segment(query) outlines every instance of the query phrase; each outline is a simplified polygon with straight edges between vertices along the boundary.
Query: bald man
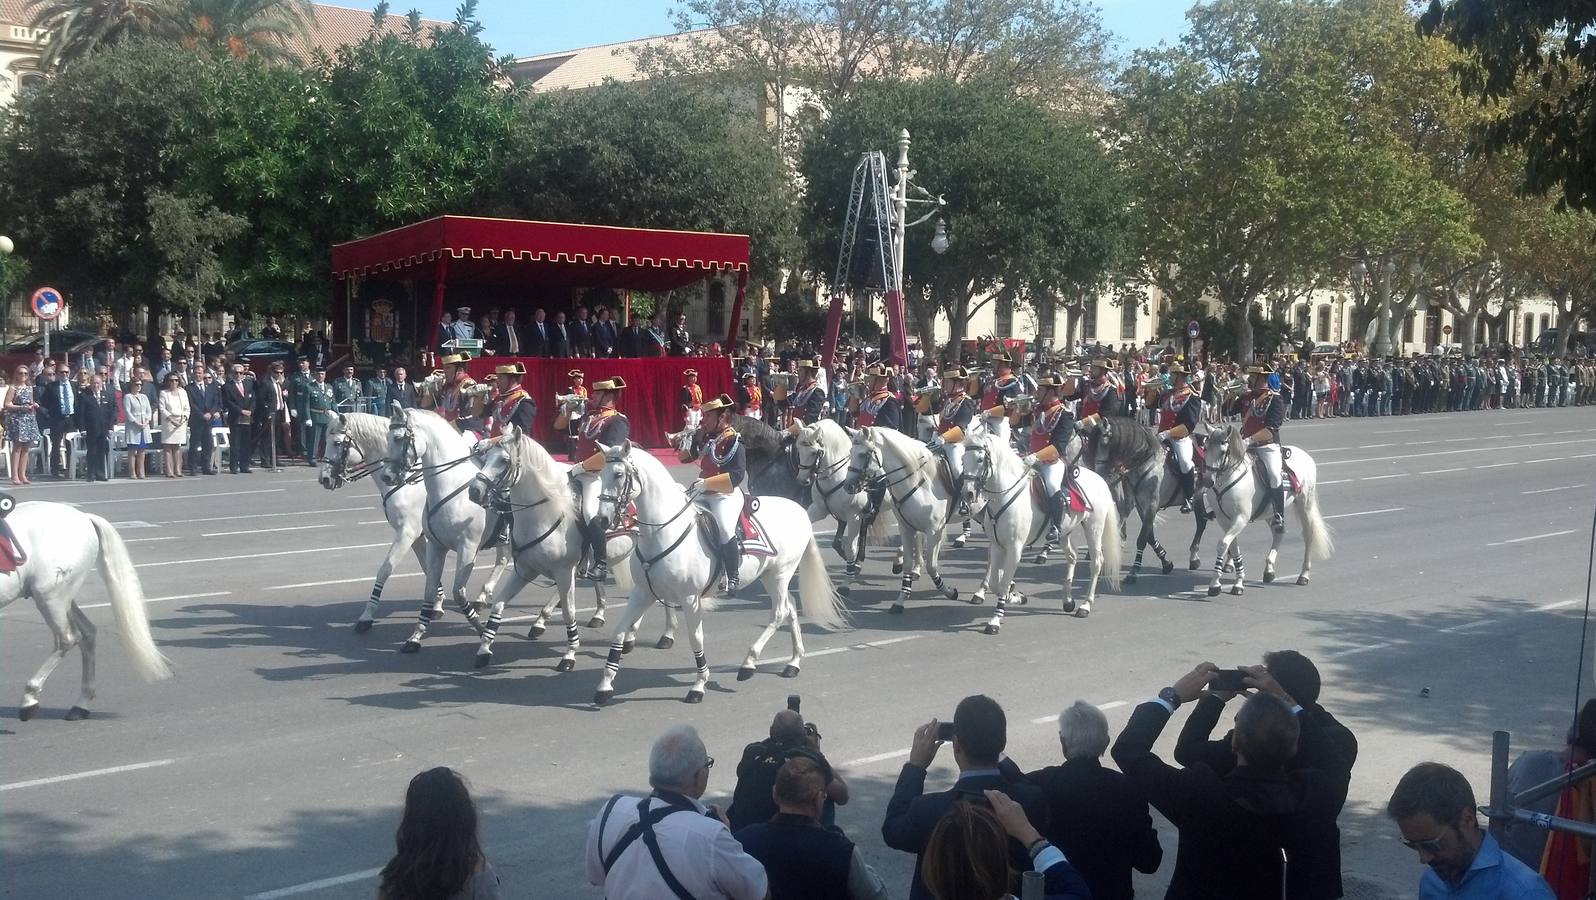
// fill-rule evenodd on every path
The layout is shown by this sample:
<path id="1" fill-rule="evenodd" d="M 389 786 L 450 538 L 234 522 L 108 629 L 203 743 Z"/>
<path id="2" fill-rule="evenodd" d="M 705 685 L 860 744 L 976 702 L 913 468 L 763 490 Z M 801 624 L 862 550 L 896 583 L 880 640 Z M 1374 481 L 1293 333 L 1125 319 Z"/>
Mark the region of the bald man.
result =
<path id="1" fill-rule="evenodd" d="M 821 821 L 829 823 L 835 819 L 835 805 L 846 805 L 849 797 L 847 784 L 832 769 L 819 749 L 821 735 L 813 726 L 807 725 L 797 711 L 785 708 L 774 716 L 767 739 L 747 745 L 737 768 L 737 782 L 728 815 L 733 832 L 748 824 L 767 821 L 778 811 L 772 792 L 777 773 L 787 760 L 796 757 L 812 759 L 819 764 L 827 780 L 826 792 L 828 799 Z"/>

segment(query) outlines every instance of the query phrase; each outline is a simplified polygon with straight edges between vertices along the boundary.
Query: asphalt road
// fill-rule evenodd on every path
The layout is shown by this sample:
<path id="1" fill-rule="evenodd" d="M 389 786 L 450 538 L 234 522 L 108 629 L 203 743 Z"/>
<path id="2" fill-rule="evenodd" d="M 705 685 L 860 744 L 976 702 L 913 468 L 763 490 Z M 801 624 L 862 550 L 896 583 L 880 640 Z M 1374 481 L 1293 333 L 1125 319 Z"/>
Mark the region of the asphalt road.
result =
<path id="1" fill-rule="evenodd" d="M 766 616 L 758 591 L 709 617 L 710 692 L 700 707 L 681 704 L 693 669 L 685 639 L 669 652 L 651 649 L 663 619 L 651 612 L 638 650 L 626 658 L 613 707 L 590 706 L 609 635 L 585 629 L 576 672 L 559 675 L 560 629 L 533 643 L 509 626 L 490 669 L 470 669 L 475 641 L 452 611 L 415 657 L 397 653 L 413 622 L 421 582 L 412 561 L 389 584 L 382 618 L 368 635 L 351 631 L 388 534 L 367 485 L 325 492 L 306 469 L 202 479 L 35 486 L 24 498 L 66 500 L 119 524 L 140 569 L 157 640 L 178 671 L 176 681 L 151 686 L 133 680 L 106 608 L 88 610 L 101 628 L 100 693 L 88 722 L 62 721 L 77 692 L 78 661 L 69 657 L 46 687 L 42 715 L 24 724 L 0 707 L 0 896 L 82 898 L 368 897 L 389 854 L 406 780 L 426 766 L 453 765 L 469 777 L 482 808 L 484 843 L 510 897 L 599 896 L 582 882 L 585 825 L 608 794 L 644 786 L 648 744 L 670 722 L 694 722 L 718 759 L 710 789 L 729 798 L 735 759 L 794 691 L 824 734 L 823 749 L 851 778 L 854 801 L 838 817 L 899 894 L 906 893 L 912 859 L 880 845 L 879 822 L 915 727 L 977 691 L 995 696 L 1010 714 L 1009 754 L 1029 769 L 1058 761 L 1053 716 L 1077 697 L 1104 705 L 1116 730 L 1135 704 L 1206 658 L 1225 666 L 1255 662 L 1266 649 L 1296 647 L 1318 661 L 1327 682 L 1322 702 L 1355 731 L 1362 746 L 1343 823 L 1348 897 L 1410 897 L 1420 869 L 1380 810 L 1406 767 L 1433 758 L 1461 767 L 1485 797 L 1491 730 L 1512 730 L 1516 748 L 1556 745 L 1572 714 L 1596 471 L 1596 410 L 1568 408 L 1288 424 L 1287 438 L 1317 458 L 1338 550 L 1305 588 L 1292 585 L 1301 544 L 1292 532 L 1281 551 L 1282 583 L 1250 586 L 1244 597 L 1205 597 L 1213 541 L 1201 549 L 1204 570 L 1153 577 L 1101 598 L 1088 621 L 1059 613 L 1059 564 L 1023 569 L 1022 589 L 1033 596 L 994 638 L 977 631 L 991 610 L 935 599 L 927 586 L 903 617 L 885 613 L 897 585 L 879 551 L 854 597 L 855 631 L 805 636 L 810 658 L 798 680 L 778 679 L 785 637 L 772 641 L 759 676 L 739 684 L 732 673 Z M 15 699 L 50 647 L 49 633 L 28 603 L 0 611 L 0 680 Z M 953 583 L 969 594 L 985 561 L 983 539 L 943 556 Z M 1257 525 L 1242 538 L 1250 576 L 1259 577 L 1267 534 Z M 1165 825 L 1165 871 L 1137 882 L 1147 897 L 1162 894 L 1176 839 Z M 1166 513 L 1163 540 L 1173 550 L 1189 542 L 1190 522 Z M 952 780 L 951 752 L 942 753 L 931 783 Z M 93 578 L 83 603 L 104 604 L 104 589 Z"/>

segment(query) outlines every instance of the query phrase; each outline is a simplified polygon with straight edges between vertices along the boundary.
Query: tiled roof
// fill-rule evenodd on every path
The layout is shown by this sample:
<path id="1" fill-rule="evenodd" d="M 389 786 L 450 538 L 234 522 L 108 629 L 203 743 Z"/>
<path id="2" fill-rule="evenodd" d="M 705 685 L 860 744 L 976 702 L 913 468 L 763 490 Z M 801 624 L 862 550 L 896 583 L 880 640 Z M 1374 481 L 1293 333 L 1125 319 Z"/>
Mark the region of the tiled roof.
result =
<path id="1" fill-rule="evenodd" d="M 27 8 L 28 0 L 0 0 L 0 22 L 11 24 L 25 24 L 31 21 L 32 17 Z"/>

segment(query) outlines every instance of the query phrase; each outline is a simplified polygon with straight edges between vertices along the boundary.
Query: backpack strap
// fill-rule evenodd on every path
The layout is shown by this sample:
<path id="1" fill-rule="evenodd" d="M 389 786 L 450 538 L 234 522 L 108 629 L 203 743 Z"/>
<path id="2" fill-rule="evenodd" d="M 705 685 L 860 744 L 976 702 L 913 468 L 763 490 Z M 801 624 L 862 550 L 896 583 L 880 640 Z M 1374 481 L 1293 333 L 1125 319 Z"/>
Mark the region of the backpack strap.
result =
<path id="1" fill-rule="evenodd" d="M 649 810 L 649 802 L 655 795 L 651 795 L 638 802 L 638 821 L 628 828 L 603 859 L 603 868 L 607 876 L 624 852 L 641 836 L 661 877 L 679 900 L 695 900 L 694 895 L 685 888 L 670 869 L 659 846 L 654 830 L 654 825 L 673 813 L 695 810 L 690 804 L 665 797 L 667 805 L 653 810 Z M 603 830 L 609 815 L 621 795 L 615 795 L 608 803 L 601 819 L 599 836 L 602 842 Z"/>

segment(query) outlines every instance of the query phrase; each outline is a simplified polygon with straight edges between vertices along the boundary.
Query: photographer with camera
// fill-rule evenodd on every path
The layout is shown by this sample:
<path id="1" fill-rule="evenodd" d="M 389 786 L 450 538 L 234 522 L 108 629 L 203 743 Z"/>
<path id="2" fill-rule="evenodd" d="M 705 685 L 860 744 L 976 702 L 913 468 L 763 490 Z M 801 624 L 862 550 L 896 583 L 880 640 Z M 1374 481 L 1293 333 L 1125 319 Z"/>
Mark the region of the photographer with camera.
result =
<path id="1" fill-rule="evenodd" d="M 929 722 L 916 730 L 909 759 L 901 771 L 881 829 L 885 845 L 918 856 L 909 900 L 935 900 L 923 878 L 929 841 L 940 820 L 960 802 L 990 805 L 984 792 L 995 789 L 1018 803 L 1033 826 L 1046 826 L 1046 806 L 1043 794 L 1037 786 L 1007 778 L 999 768 L 1006 741 L 1006 717 L 997 702 L 981 694 L 964 698 L 957 706 L 952 723 Z M 928 794 L 923 791 L 927 771 L 943 743 L 951 742 L 960 774 L 951 790 Z M 1031 849 L 1011 838 L 1008 842 L 1010 871 L 1016 873 L 1031 868 Z M 1014 892 L 1018 886 L 1016 882 L 1009 887 Z"/>
<path id="2" fill-rule="evenodd" d="M 1177 741 L 1174 752 L 1175 760 L 1187 768 L 1202 762 L 1222 778 L 1237 767 L 1233 730 L 1217 740 L 1209 740 L 1224 707 L 1239 692 L 1222 689 L 1245 683 L 1245 670 L 1233 669 L 1220 672 L 1215 678 L 1231 680 L 1229 685 L 1210 680 L 1209 688 L 1197 702 Z M 1348 779 L 1359 748 L 1355 736 L 1318 703 L 1321 687 L 1320 675 L 1315 665 L 1297 650 L 1282 650 L 1265 653 L 1263 666 L 1284 691 L 1304 708 L 1303 715 L 1315 722 L 1326 740 L 1334 746 Z M 1342 896 L 1339 829 L 1331 819 L 1309 849 L 1319 876 L 1313 880 L 1311 900 L 1332 900 Z M 1303 758 L 1299 753 L 1286 764 L 1287 771 L 1293 771 L 1301 767 Z"/>
<path id="3" fill-rule="evenodd" d="M 813 725 L 805 722 L 799 712 L 799 695 L 789 695 L 788 708 L 778 713 L 772 721 L 767 739 L 746 746 L 736 771 L 737 781 L 728 815 L 732 831 L 738 831 L 751 824 L 768 821 L 779 812 L 772 793 L 777 781 L 777 773 L 788 760 L 795 757 L 804 757 L 816 762 L 826 776 L 825 791 L 826 799 L 820 821 L 828 825 L 835 821 L 835 806 L 847 805 L 849 794 L 846 782 L 836 775 L 819 748 L 821 735 Z"/>
<path id="4" fill-rule="evenodd" d="M 1220 681 L 1215 690 L 1254 690 L 1237 715 L 1232 743 L 1237 765 L 1223 777 L 1202 761 L 1180 770 L 1159 759 L 1151 750 L 1175 708 L 1198 699 L 1221 671 L 1206 661 L 1137 707 L 1111 752 L 1120 769 L 1180 833 L 1176 864 L 1166 899 L 1264 900 L 1318 896 L 1326 862 L 1315 852 L 1327 828 L 1333 825 L 1346 797 L 1350 769 L 1320 727 L 1262 666 L 1248 668 L 1234 687 Z"/>
<path id="5" fill-rule="evenodd" d="M 827 801 L 827 771 L 809 756 L 792 756 L 777 771 L 772 793 L 778 812 L 768 821 L 754 823 L 734 833 L 746 852 L 765 865 L 772 900 L 809 900 L 813 898 L 844 900 L 884 900 L 888 893 L 880 877 L 867 865 L 852 841 L 837 826 L 821 824 L 820 818 Z"/>

